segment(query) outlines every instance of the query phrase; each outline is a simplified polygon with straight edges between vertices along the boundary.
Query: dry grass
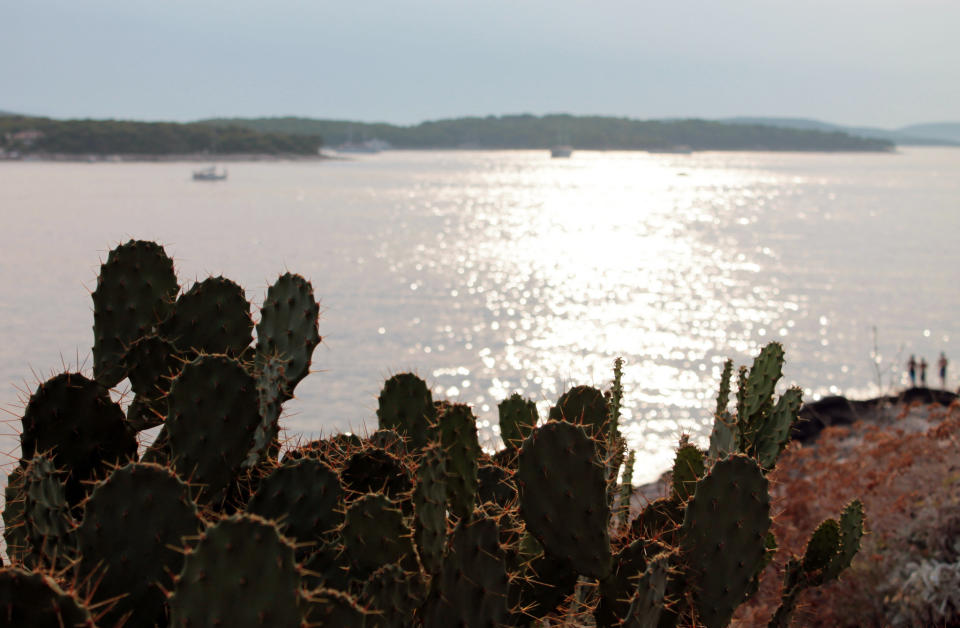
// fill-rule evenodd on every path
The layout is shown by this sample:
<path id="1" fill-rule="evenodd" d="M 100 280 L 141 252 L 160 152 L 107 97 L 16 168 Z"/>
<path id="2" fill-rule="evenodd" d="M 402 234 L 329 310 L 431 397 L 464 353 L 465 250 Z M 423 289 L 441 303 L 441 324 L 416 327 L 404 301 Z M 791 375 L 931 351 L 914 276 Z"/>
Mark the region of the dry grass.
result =
<path id="1" fill-rule="evenodd" d="M 780 547 L 777 558 L 764 574 L 759 594 L 737 612 L 735 626 L 765 626 L 779 603 L 782 568 L 789 554 L 802 554 L 810 534 L 824 518 L 836 518 L 849 501 L 859 497 L 865 505 L 868 531 L 856 560 L 837 582 L 802 594 L 793 625 L 824 626 L 954 625 L 960 618 L 960 591 L 934 592 L 935 584 L 928 583 L 904 593 L 904 583 L 924 560 L 933 566 L 960 562 L 956 543 L 960 538 L 960 406 L 915 406 L 882 408 L 870 422 L 826 429 L 814 445 L 791 444 L 772 473 L 775 520 L 774 528 Z"/>

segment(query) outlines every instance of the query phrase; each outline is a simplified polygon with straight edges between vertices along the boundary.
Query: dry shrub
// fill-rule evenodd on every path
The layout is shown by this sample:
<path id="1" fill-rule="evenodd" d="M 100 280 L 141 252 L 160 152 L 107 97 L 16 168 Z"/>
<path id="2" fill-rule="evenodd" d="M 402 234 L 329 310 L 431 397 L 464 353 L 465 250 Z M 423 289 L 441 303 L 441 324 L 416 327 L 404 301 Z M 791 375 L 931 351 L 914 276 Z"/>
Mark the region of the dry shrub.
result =
<path id="1" fill-rule="evenodd" d="M 859 555 L 836 583 L 802 593 L 793 625 L 816 626 L 960 625 L 960 588 L 953 587 L 960 574 L 960 469 L 960 404 L 929 407 L 930 430 L 908 431 L 898 426 L 898 421 L 925 409 L 905 408 L 893 423 L 882 425 L 860 423 L 826 429 L 814 445 L 790 444 L 771 474 L 775 532 L 780 546 L 775 562 L 764 572 L 759 593 L 739 610 L 734 623 L 741 626 L 765 626 L 779 604 L 783 569 L 789 554 L 802 554 L 809 536 L 824 518 L 837 518 L 846 503 L 860 497 L 866 509 L 868 534 L 864 537 Z"/>

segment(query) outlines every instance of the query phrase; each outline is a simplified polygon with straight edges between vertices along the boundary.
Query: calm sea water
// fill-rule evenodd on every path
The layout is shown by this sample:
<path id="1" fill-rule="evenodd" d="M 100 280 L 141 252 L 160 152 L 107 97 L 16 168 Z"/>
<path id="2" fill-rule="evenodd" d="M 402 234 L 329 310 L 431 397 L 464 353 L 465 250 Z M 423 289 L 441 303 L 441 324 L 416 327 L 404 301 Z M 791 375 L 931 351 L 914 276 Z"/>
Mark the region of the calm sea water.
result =
<path id="1" fill-rule="evenodd" d="M 108 164 L 0 163 L 0 399 L 13 434 L 24 398 L 40 380 L 65 367 L 89 369 L 92 317 L 90 297 L 100 262 L 112 246 L 131 237 L 158 240 L 174 256 L 183 288 L 209 275 L 222 274 L 242 283 L 256 304 L 279 273 L 288 269 L 308 276 L 322 300 L 321 345 L 314 357 L 315 373 L 302 382 L 284 420 L 289 431 L 314 434 L 374 428 L 378 393 L 385 378 L 398 371 L 415 370 L 433 386 L 435 396 L 474 404 L 486 439 L 496 441 L 496 403 L 516 390 L 539 401 L 542 412 L 571 384 L 609 385 L 614 357 L 625 357 L 625 430 L 638 455 L 638 477 L 649 478 L 668 465 L 679 434 L 706 435 L 723 359 L 747 363 L 763 344 L 778 339 L 786 348 L 785 383 L 803 386 L 807 399 L 834 392 L 863 397 L 879 390 L 872 352 L 876 336 L 883 389 L 903 385 L 903 364 L 912 352 L 934 363 L 941 349 L 960 364 L 960 149 L 906 149 L 896 154 L 705 153 L 686 155 L 577 151 L 570 160 L 552 160 L 543 152 L 388 152 L 347 161 L 230 164 L 228 182 L 193 183 L 191 164 L 112 163 Z M 947 386 L 957 385 L 954 368 Z"/>

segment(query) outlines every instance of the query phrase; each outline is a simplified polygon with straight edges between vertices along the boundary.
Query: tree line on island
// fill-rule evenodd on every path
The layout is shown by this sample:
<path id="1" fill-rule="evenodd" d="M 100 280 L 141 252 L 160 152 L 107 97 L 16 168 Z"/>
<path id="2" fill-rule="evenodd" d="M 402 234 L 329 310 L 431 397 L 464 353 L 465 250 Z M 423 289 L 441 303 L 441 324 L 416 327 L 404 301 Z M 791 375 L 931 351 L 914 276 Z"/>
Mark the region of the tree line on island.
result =
<path id="1" fill-rule="evenodd" d="M 416 149 L 543 149 L 559 144 L 590 150 L 736 150 L 801 151 L 891 151 L 894 143 L 842 133 L 748 124 L 735 124 L 697 119 L 644 121 L 626 118 L 561 115 L 512 115 L 504 116 L 472 117 L 424 122 L 410 126 L 301 118 L 212 119 L 188 123 L 120 121 L 116 120 L 62 120 L 23 116 L 0 116 L 0 149 L 8 154 L 172 155 L 179 154 L 225 154 L 315 155 L 321 147 L 377 139 L 395 148 Z"/>

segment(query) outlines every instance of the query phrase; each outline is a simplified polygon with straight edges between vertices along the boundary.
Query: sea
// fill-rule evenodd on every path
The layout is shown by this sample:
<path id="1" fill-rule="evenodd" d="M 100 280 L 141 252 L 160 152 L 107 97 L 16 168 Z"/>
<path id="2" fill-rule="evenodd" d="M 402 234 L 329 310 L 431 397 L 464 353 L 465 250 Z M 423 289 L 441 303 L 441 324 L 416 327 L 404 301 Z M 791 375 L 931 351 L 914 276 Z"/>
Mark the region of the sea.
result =
<path id="1" fill-rule="evenodd" d="M 435 398 L 472 404 L 485 447 L 499 448 L 497 403 L 515 391 L 536 401 L 542 417 L 565 390 L 579 384 L 609 388 L 616 357 L 624 358 L 622 431 L 637 454 L 636 481 L 650 480 L 668 467 L 681 434 L 706 442 L 725 359 L 747 366 L 765 343 L 782 342 L 787 356 L 781 388 L 800 385 L 807 401 L 834 394 L 865 398 L 905 387 L 909 355 L 926 359 L 928 385 L 940 387 L 936 364 L 941 351 L 952 360 L 945 387 L 957 389 L 960 358 L 960 148 L 901 148 L 893 153 L 700 152 L 689 154 L 577 151 L 568 159 L 551 159 L 547 151 L 391 151 L 342 159 L 229 163 L 226 181 L 192 181 L 192 163 L 120 163 L 0 162 L 0 402 L 4 414 L 3 463 L 16 459 L 19 416 L 37 383 L 64 369 L 91 372 L 92 300 L 98 269 L 110 248 L 131 238 L 159 241 L 175 261 L 182 288 L 221 273 L 244 286 L 256 312 L 268 285 L 287 270 L 309 278 L 321 303 L 321 343 L 313 357 L 313 370 L 285 407 L 283 425 L 290 439 L 375 430 L 378 392 L 391 374 L 413 371 L 428 382 Z M 125 403 L 131 396 L 124 382 L 113 393 Z"/>

